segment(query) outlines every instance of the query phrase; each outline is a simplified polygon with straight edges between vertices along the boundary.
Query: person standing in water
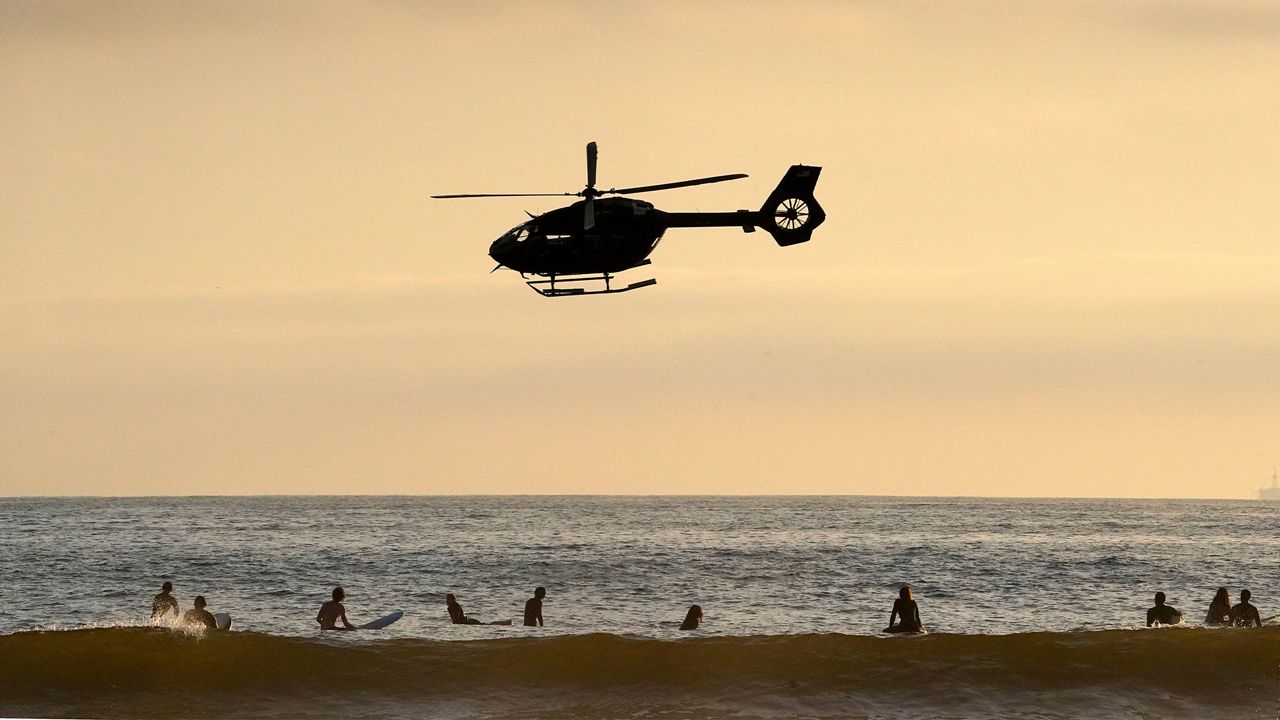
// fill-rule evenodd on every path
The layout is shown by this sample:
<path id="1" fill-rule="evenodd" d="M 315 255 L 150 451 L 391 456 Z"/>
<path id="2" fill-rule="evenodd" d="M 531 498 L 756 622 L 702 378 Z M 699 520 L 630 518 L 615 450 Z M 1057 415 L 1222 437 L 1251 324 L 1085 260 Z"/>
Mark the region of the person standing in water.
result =
<path id="1" fill-rule="evenodd" d="M 524 611 L 524 618 L 523 622 L 524 626 L 544 626 L 542 614 L 542 601 L 546 594 L 545 588 L 540 586 L 535 589 L 534 597 L 529 599 L 526 603 Z"/>
<path id="2" fill-rule="evenodd" d="M 184 623 L 194 625 L 202 625 L 209 630 L 217 630 L 217 624 L 213 614 L 205 610 L 207 603 L 203 596 L 196 596 L 193 609 L 187 611 L 182 617 Z"/>
<path id="3" fill-rule="evenodd" d="M 346 615 L 345 608 L 342 602 L 345 597 L 345 590 L 340 586 L 332 590 L 332 600 L 324 603 L 317 614 L 316 619 L 322 630 L 357 630 L 358 628 L 349 622 Z M 341 629 L 337 625 L 338 619 L 343 623 Z"/>
<path id="4" fill-rule="evenodd" d="M 1147 611 L 1146 622 L 1147 628 L 1156 624 L 1165 625 L 1175 625 L 1181 623 L 1182 619 L 1182 613 L 1175 608 L 1165 604 L 1166 596 L 1164 592 L 1157 592 L 1154 597 L 1155 605 Z"/>
<path id="5" fill-rule="evenodd" d="M 1210 625 L 1231 625 L 1231 606 L 1229 593 L 1227 587 L 1219 587 L 1209 607 L 1205 620 L 1205 624 Z"/>
<path id="6" fill-rule="evenodd" d="M 180 615 L 180 610 L 177 600 L 171 594 L 173 587 L 171 582 L 167 581 L 163 583 L 161 592 L 154 596 L 151 613 L 151 620 L 156 620 L 163 619 L 171 609 L 175 617 Z"/>
<path id="7" fill-rule="evenodd" d="M 899 596 L 894 602 L 891 613 L 889 627 L 884 631 L 891 633 L 923 633 L 925 629 L 921 622 L 916 601 L 914 601 L 911 586 L 904 586 L 900 589 Z M 895 625 L 895 617 L 900 621 Z"/>
<path id="8" fill-rule="evenodd" d="M 1236 627 L 1248 627 L 1253 626 L 1262 627 L 1262 623 L 1258 609 L 1250 603 L 1251 593 L 1248 589 L 1242 589 L 1240 593 L 1240 603 L 1231 608 L 1230 615 L 1231 623 Z"/>
<path id="9" fill-rule="evenodd" d="M 703 612 L 700 606 L 695 604 L 691 606 L 684 620 L 679 629 L 682 630 L 694 630 L 698 628 L 703 616 Z"/>

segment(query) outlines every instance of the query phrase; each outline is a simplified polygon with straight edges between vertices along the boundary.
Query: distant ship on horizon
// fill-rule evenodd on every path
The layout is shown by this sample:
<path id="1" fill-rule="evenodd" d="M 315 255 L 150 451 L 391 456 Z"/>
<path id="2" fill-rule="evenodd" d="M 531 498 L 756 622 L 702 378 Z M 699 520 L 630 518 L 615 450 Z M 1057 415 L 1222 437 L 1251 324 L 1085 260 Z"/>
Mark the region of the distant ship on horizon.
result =
<path id="1" fill-rule="evenodd" d="M 1258 499 L 1265 501 L 1280 501 L 1280 480 L 1275 469 L 1273 468 L 1272 486 L 1261 488 L 1257 491 Z"/>

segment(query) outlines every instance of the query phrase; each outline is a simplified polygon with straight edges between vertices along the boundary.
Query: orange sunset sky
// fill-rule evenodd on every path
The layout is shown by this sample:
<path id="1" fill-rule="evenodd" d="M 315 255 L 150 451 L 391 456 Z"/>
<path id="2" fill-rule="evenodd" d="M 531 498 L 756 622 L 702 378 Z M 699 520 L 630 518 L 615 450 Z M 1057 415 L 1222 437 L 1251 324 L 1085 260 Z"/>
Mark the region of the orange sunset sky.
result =
<path id="1" fill-rule="evenodd" d="M 1043 496 L 1250 497 L 1280 457 L 1280 4 L 1234 0 L 1054 2 L 36 2 L 0 0 L 0 495 L 344 493 L 778 493 Z M 508 272 L 489 273 L 488 242 L 525 217 L 560 205 L 552 198 L 430 201 L 437 193 L 577 191 L 583 185 L 583 144 L 598 141 L 602 188 L 744 171 L 749 179 L 642 196 L 667 211 L 756 209 L 791 163 L 823 166 L 816 194 L 829 216 L 810 244 L 786 248 L 734 229 L 671 230 L 637 278 L 657 277 L 658 286 L 618 296 L 543 300 Z"/>

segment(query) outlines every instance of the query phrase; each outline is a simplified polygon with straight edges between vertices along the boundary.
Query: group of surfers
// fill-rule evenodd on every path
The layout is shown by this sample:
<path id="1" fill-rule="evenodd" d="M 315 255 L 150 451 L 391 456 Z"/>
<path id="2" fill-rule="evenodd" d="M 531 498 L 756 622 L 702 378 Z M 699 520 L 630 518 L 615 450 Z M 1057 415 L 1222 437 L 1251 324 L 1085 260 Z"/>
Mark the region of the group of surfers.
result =
<path id="1" fill-rule="evenodd" d="M 1244 627 L 1263 626 L 1257 607 L 1250 603 L 1251 593 L 1247 588 L 1240 591 L 1240 602 L 1233 607 L 1227 587 L 1219 587 L 1210 605 L 1205 621 L 1205 625 Z M 161 591 L 153 598 L 151 620 L 163 619 L 170 611 L 185 623 L 217 631 L 217 623 L 212 613 L 206 610 L 207 603 L 203 596 L 196 596 L 191 610 L 181 614 L 177 600 L 172 596 L 173 584 L 165 581 Z M 920 618 L 919 609 L 910 586 L 903 586 L 893 604 L 886 633 L 926 633 Z M 349 622 L 344 604 L 345 590 L 339 586 L 332 591 L 331 600 L 323 603 L 315 619 L 323 630 L 355 630 L 359 628 Z M 1158 592 L 1154 596 L 1155 605 L 1147 611 L 1147 626 L 1177 625 L 1183 621 L 1182 613 L 1166 603 L 1166 593 Z M 447 612 L 453 624 L 474 625 L 512 625 L 511 619 L 486 622 L 468 616 L 452 592 L 445 595 Z M 545 588 L 538 586 L 524 607 L 523 626 L 543 627 L 542 602 L 546 595 Z M 704 618 L 701 605 L 690 606 L 680 630 L 693 630 L 698 628 Z"/>
<path id="2" fill-rule="evenodd" d="M 195 597 L 193 603 L 194 607 L 185 613 L 181 613 L 178 602 L 172 595 L 173 586 L 171 582 L 167 581 L 162 584 L 162 591 L 153 597 L 151 616 L 152 620 L 162 619 L 171 611 L 174 616 L 181 616 L 182 622 L 189 625 L 202 626 L 209 630 L 218 630 L 217 623 L 212 613 L 206 610 L 207 603 L 205 598 L 201 595 Z"/>
<path id="3" fill-rule="evenodd" d="M 1226 587 L 1219 587 L 1209 606 L 1204 624 L 1214 626 L 1261 627 L 1263 623 L 1258 608 L 1250 603 L 1251 593 L 1249 589 L 1241 589 L 1239 596 L 1240 602 L 1233 606 L 1230 601 L 1230 593 Z M 1147 611 L 1146 622 L 1147 627 L 1180 624 L 1183 619 L 1182 613 L 1175 608 L 1166 604 L 1166 594 L 1158 591 L 1154 597 L 1155 605 Z"/>

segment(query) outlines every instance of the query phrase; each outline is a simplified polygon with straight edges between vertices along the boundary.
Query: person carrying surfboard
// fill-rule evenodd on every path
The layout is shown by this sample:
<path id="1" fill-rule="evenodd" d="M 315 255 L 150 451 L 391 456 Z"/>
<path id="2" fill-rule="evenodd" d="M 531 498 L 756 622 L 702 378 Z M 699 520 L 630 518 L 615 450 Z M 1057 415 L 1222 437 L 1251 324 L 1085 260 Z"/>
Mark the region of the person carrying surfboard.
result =
<path id="1" fill-rule="evenodd" d="M 332 600 L 323 603 L 316 617 L 316 621 L 320 624 L 322 630 L 355 630 L 359 629 L 348 621 L 342 601 L 345 597 L 345 590 L 340 586 L 332 590 Z M 337 625 L 338 619 L 343 623 L 341 629 Z"/>
<path id="2" fill-rule="evenodd" d="M 182 617 L 184 623 L 192 625 L 202 625 L 209 630 L 218 630 L 217 623 L 212 613 L 205 610 L 207 603 L 203 596 L 196 596 L 193 609 L 187 611 Z"/>

